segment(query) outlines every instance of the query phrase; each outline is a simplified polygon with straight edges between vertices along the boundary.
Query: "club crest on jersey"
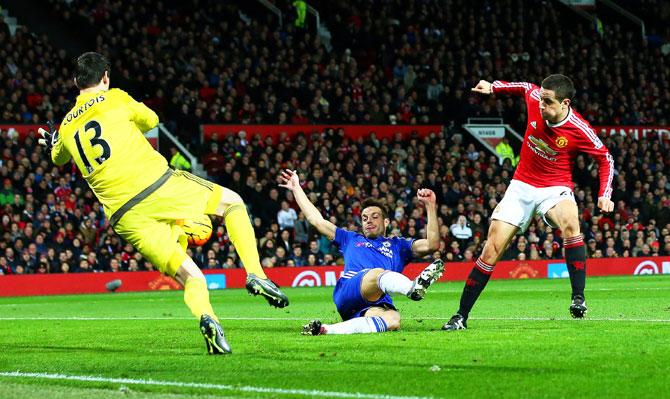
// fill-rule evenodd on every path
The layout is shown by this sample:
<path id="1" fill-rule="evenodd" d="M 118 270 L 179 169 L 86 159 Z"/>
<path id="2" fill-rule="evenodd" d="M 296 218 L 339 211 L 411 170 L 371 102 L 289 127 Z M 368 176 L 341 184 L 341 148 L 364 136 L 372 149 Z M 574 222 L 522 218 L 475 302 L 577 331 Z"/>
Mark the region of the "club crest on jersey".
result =
<path id="1" fill-rule="evenodd" d="M 377 249 L 380 253 L 388 258 L 393 258 L 393 251 L 391 248 L 391 242 L 387 241 L 382 242 L 382 246 Z"/>
<path id="2" fill-rule="evenodd" d="M 556 145 L 560 148 L 562 148 L 566 147 L 568 143 L 568 139 L 567 138 L 563 136 L 559 136 L 555 141 Z"/>
<path id="3" fill-rule="evenodd" d="M 533 128 L 536 129 L 536 123 L 537 125 L 536 121 L 531 121 L 531 123 L 530 123 Z"/>
<path id="4" fill-rule="evenodd" d="M 555 156 L 559 153 L 551 148 L 546 142 L 539 138 L 529 135 L 526 142 L 529 148 L 536 154 L 541 157 L 550 161 L 556 161 Z"/>

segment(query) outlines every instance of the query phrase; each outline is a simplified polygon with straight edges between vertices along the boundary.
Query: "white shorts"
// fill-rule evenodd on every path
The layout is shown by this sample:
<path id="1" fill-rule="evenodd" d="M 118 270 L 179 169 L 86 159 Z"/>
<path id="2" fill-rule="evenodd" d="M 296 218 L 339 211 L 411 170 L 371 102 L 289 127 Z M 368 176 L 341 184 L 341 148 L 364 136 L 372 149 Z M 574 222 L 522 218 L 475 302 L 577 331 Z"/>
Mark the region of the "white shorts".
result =
<path id="1" fill-rule="evenodd" d="M 558 227 L 546 217 L 546 213 L 561 201 L 566 200 L 575 201 L 573 192 L 570 188 L 565 186 L 535 187 L 526 183 L 516 180 L 512 180 L 501 201 L 495 208 L 491 217 L 493 219 L 503 221 L 516 226 L 520 228 L 520 232 L 524 232 L 535 215 L 541 215 L 546 223 L 554 228 Z"/>

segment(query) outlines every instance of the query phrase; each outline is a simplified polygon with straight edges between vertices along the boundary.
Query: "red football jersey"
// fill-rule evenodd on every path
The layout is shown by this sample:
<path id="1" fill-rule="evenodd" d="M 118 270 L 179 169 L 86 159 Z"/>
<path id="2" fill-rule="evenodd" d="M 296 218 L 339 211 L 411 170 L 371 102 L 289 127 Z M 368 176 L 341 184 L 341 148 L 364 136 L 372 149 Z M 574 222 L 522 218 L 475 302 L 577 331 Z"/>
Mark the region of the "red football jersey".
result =
<path id="1" fill-rule="evenodd" d="M 492 92 L 496 94 L 524 95 L 527 107 L 527 127 L 520 155 L 520 159 L 513 178 L 536 187 L 563 186 L 573 188 L 572 175 L 573 162 L 577 152 L 583 152 L 589 154 L 595 158 L 599 164 L 600 182 L 599 197 L 610 198 L 612 193 L 612 183 L 614 171 L 614 161 L 608 150 L 586 120 L 571 107 L 567 117 L 561 122 L 554 124 L 542 119 L 540 108 L 540 88 L 536 85 L 524 82 L 515 82 L 493 81 Z"/>

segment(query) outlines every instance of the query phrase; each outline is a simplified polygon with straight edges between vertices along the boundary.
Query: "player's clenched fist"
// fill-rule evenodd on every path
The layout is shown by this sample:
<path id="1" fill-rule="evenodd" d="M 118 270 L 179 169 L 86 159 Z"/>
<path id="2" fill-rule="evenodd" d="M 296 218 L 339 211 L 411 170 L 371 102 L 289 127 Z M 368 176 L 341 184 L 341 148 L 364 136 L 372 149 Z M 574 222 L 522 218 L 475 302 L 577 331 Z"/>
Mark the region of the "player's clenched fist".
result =
<path id="1" fill-rule="evenodd" d="M 432 190 L 428 189 L 419 189 L 417 192 L 417 198 L 418 198 L 420 202 L 424 203 L 426 205 L 435 205 L 436 203 L 436 196 L 434 192 Z"/>
<path id="2" fill-rule="evenodd" d="M 609 198 L 601 197 L 598 200 L 598 208 L 602 210 L 600 211 L 607 212 L 612 212 L 614 208 L 614 203 Z"/>
<path id="3" fill-rule="evenodd" d="M 478 84 L 473 88 L 472 87 L 471 91 L 483 94 L 492 94 L 492 83 L 489 82 L 484 80 L 480 80 Z"/>

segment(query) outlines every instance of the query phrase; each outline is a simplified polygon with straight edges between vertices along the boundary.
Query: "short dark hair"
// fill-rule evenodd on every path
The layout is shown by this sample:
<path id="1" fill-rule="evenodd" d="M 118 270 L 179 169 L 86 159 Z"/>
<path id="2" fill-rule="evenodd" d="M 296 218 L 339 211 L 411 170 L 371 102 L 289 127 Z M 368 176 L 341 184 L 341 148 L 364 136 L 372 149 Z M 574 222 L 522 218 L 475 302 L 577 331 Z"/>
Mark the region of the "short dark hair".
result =
<path id="1" fill-rule="evenodd" d="M 111 66 L 109 61 L 101 54 L 94 52 L 86 52 L 78 57 L 76 60 L 75 73 L 75 80 L 76 84 L 79 89 L 86 89 L 97 85 L 101 81 L 106 71 L 109 75 L 110 68 Z"/>
<path id="2" fill-rule="evenodd" d="M 545 78 L 542 82 L 541 87 L 545 89 L 554 91 L 557 99 L 561 101 L 566 98 L 572 100 L 575 95 L 575 90 L 574 85 L 571 79 L 564 75 L 560 74 L 552 74 Z"/>
<path id="3" fill-rule="evenodd" d="M 383 218 L 388 218 L 388 210 L 385 205 L 381 200 L 374 198 L 366 198 L 361 204 L 361 210 L 363 210 L 369 207 L 379 207 L 381 210 Z"/>

